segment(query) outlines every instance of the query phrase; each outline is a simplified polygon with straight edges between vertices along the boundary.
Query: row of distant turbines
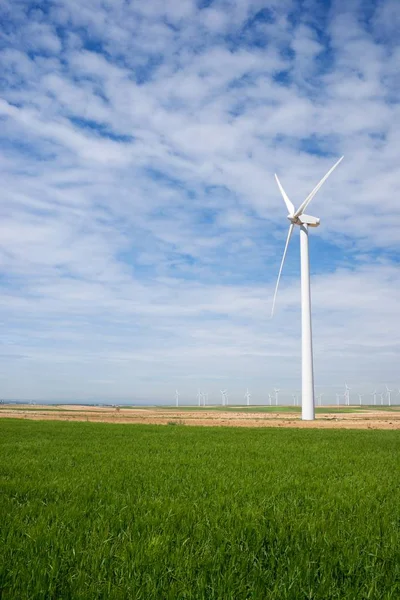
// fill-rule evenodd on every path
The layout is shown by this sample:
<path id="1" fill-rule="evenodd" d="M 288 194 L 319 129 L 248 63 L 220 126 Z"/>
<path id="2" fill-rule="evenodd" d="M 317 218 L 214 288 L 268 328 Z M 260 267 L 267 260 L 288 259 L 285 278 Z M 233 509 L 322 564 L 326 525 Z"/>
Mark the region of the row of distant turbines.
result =
<path id="1" fill-rule="evenodd" d="M 394 390 L 385 385 L 385 391 L 379 393 L 376 388 L 374 391 L 369 394 L 357 394 L 359 400 L 359 404 L 362 405 L 362 399 L 365 395 L 372 396 L 373 400 L 373 405 L 386 405 L 391 406 L 392 400 L 392 394 Z M 350 394 L 351 388 L 345 383 L 345 392 L 341 395 L 336 393 L 336 400 L 339 405 L 340 395 L 344 397 L 346 405 L 350 405 Z M 400 390 L 399 388 L 396 395 L 400 396 Z M 379 399 L 377 403 L 377 398 Z"/>
<path id="2" fill-rule="evenodd" d="M 385 390 L 379 393 L 377 389 L 367 394 L 356 393 L 357 402 L 353 402 L 350 393 L 352 389 L 345 382 L 344 391 L 341 393 L 336 393 L 336 403 L 338 406 L 343 405 L 349 406 L 354 404 L 365 405 L 384 405 L 391 406 L 392 402 L 392 393 L 400 397 L 400 387 L 396 392 L 385 384 Z M 268 401 L 267 405 L 272 406 L 279 406 L 279 396 L 280 388 L 274 388 L 272 393 L 268 393 Z M 198 407 L 209 405 L 209 394 L 199 389 L 196 397 Z M 221 398 L 221 406 L 229 406 L 229 396 L 227 390 L 220 390 Z M 250 406 L 252 394 L 247 388 L 244 395 L 245 405 Z M 293 406 L 300 406 L 300 400 L 298 394 L 292 394 L 292 402 Z M 318 406 L 322 406 L 322 400 L 325 394 L 321 393 L 316 396 Z M 179 407 L 180 392 L 176 389 L 175 396 L 176 407 Z M 363 401 L 364 397 L 371 398 L 372 402 Z M 345 402 L 340 402 L 342 398 Z"/>
<path id="3" fill-rule="evenodd" d="M 209 401 L 209 396 L 208 392 L 204 392 L 199 389 L 196 396 L 197 400 L 197 404 L 199 407 L 208 405 Z M 221 402 L 222 406 L 228 406 L 229 402 L 229 398 L 228 395 L 227 390 L 221 390 Z M 250 394 L 249 390 L 246 390 L 245 398 L 247 403 L 245 404 L 250 405 L 251 394 Z M 180 394 L 178 390 L 176 390 L 175 395 L 176 406 L 179 407 L 179 402 Z"/>

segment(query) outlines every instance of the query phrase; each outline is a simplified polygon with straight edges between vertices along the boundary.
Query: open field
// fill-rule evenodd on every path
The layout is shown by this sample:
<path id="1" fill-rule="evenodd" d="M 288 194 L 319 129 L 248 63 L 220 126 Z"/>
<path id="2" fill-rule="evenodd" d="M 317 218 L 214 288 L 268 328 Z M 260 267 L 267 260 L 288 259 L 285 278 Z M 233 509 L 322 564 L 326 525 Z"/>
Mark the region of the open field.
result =
<path id="1" fill-rule="evenodd" d="M 30 600 L 55 599 L 166 599 L 205 600 L 400 599 L 400 537 L 399 436 L 397 431 L 331 431 L 288 429 L 212 428 L 139 425 L 135 427 L 97 423 L 0 419 L 1 479 L 0 597 L 6 599 Z"/>
<path id="2" fill-rule="evenodd" d="M 205 426 L 264 427 L 276 427 L 365 429 L 400 429 L 400 407 L 359 407 L 355 406 L 345 407 L 322 407 L 316 409 L 317 419 L 312 422 L 305 422 L 300 420 L 300 408 L 287 406 L 277 407 L 273 406 L 233 407 L 182 407 L 178 408 L 168 407 L 107 407 L 68 405 L 51 406 L 41 405 L 1 405 L 0 410 L 0 417 L 7 417 L 38 420 L 55 420 L 105 422 L 132 424 L 155 424 L 166 425 L 172 422 L 179 424 Z"/>

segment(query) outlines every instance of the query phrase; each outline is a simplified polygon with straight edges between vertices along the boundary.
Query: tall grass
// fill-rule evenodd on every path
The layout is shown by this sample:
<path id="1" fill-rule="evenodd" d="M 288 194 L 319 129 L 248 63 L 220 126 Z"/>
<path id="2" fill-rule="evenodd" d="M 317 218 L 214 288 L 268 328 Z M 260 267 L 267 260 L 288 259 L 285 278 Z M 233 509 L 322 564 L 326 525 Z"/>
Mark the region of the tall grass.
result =
<path id="1" fill-rule="evenodd" d="M 1 482 L 0 597 L 6 599 L 172 599 L 265 600 L 306 599 L 400 599 L 400 545 L 399 436 L 398 432 L 198 428 L 0 420 L 1 460 Z"/>

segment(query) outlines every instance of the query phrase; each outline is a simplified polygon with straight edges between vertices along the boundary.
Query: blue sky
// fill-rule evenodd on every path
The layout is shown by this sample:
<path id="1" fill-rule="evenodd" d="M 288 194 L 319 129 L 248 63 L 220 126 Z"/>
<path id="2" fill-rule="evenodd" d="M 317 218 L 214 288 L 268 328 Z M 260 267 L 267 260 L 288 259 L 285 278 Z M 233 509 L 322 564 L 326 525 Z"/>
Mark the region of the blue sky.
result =
<path id="1" fill-rule="evenodd" d="M 2 2 L 0 130 L 1 210 L 0 228 L 1 300 L 0 396 L 8 399 L 173 402 L 177 387 L 183 400 L 194 401 L 199 387 L 218 400 L 220 388 L 228 389 L 232 401 L 241 400 L 247 386 L 258 403 L 277 385 L 288 400 L 300 386 L 300 345 L 298 235 L 294 236 L 285 267 L 274 321 L 269 319 L 273 289 L 286 235 L 286 211 L 273 177 L 276 171 L 294 203 L 298 205 L 340 155 L 346 158 L 313 201 L 309 211 L 321 218 L 321 226 L 310 235 L 317 391 L 332 395 L 346 382 L 365 393 L 385 384 L 398 388 L 400 284 L 399 259 L 399 48 L 400 6 L 398 2 L 279 0 L 263 3 L 256 0 L 229 1 L 155 0 L 149 2 L 57 0 L 39 3 Z"/>

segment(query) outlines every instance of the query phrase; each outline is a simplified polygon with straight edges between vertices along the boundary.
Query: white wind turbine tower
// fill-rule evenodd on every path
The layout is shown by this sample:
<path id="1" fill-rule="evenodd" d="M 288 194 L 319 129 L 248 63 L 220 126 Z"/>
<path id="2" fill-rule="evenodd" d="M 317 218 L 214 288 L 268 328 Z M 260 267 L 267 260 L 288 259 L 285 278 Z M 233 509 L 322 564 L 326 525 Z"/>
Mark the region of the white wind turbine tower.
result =
<path id="1" fill-rule="evenodd" d="M 363 394 L 358 393 L 360 407 L 362 404 L 362 402 Z"/>
<path id="2" fill-rule="evenodd" d="M 311 312 L 310 271 L 308 233 L 308 227 L 317 227 L 320 223 L 320 219 L 303 213 L 315 195 L 333 171 L 337 167 L 344 157 L 342 156 L 314 188 L 296 211 L 275 173 L 275 178 L 289 213 L 288 217 L 290 224 L 283 255 L 279 271 L 274 295 L 271 316 L 273 315 L 278 288 L 285 258 L 292 233 L 295 226 L 299 226 L 300 230 L 301 274 L 301 318 L 302 340 L 302 420 L 315 420 L 315 414 L 313 362 L 312 337 Z"/>
<path id="3" fill-rule="evenodd" d="M 278 403 L 278 396 L 280 389 L 276 388 L 274 388 L 275 398 L 275 404 L 277 407 Z"/>
<path id="4" fill-rule="evenodd" d="M 394 390 L 390 390 L 387 385 L 385 386 L 387 391 L 386 393 L 388 402 L 388 406 L 391 406 L 391 392 Z"/>
<path id="5" fill-rule="evenodd" d="M 247 388 L 244 398 L 246 399 L 246 405 L 249 406 L 250 404 L 251 394 Z"/>
<path id="6" fill-rule="evenodd" d="M 176 407 L 179 407 L 179 393 L 177 389 L 175 394 L 176 400 Z"/>
<path id="7" fill-rule="evenodd" d="M 197 395 L 198 403 L 199 408 L 201 405 L 202 394 L 200 390 L 201 389 L 198 389 Z"/>
<path id="8" fill-rule="evenodd" d="M 321 406 L 322 404 L 322 398 L 324 394 L 322 393 L 320 393 L 317 397 L 318 401 L 318 405 Z"/>
<path id="9" fill-rule="evenodd" d="M 272 394 L 270 393 L 268 393 L 269 400 L 269 404 L 271 407 L 272 403 Z"/>
<path id="10" fill-rule="evenodd" d="M 380 397 L 380 404 L 383 405 L 384 403 L 384 394 L 383 392 L 378 394 Z"/>
<path id="11" fill-rule="evenodd" d="M 339 407 L 339 404 L 340 394 L 338 393 L 336 393 L 336 402 Z"/>
<path id="12" fill-rule="evenodd" d="M 373 397 L 373 402 L 375 406 L 376 404 L 376 399 L 377 391 L 375 388 L 374 392 L 371 393 L 371 394 Z"/>
<path id="13" fill-rule="evenodd" d="M 297 402 L 298 402 L 297 396 L 296 394 L 292 394 L 293 404 L 293 406 L 297 406 Z"/>

